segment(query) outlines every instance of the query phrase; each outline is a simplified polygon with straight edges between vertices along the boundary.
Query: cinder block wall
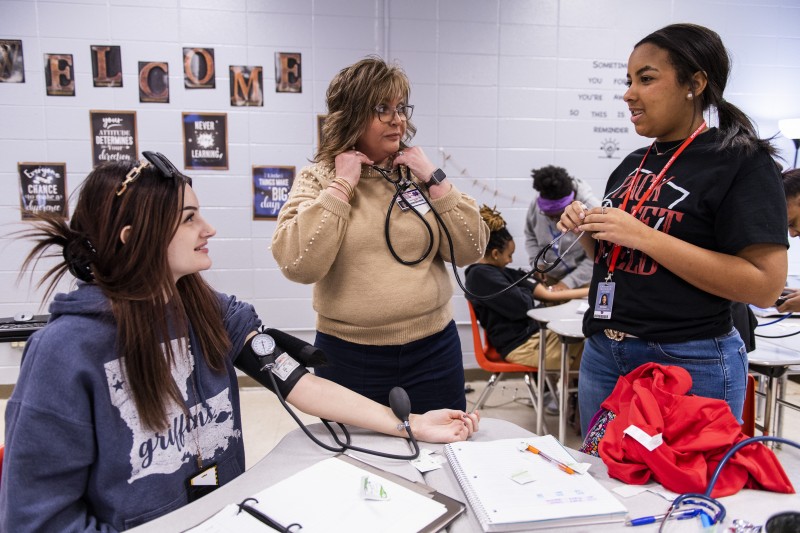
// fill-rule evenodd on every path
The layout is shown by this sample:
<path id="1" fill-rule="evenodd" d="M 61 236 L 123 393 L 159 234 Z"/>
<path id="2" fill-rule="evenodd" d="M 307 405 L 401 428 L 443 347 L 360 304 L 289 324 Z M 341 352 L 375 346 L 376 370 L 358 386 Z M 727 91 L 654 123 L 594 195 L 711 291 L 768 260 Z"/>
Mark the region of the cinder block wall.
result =
<path id="1" fill-rule="evenodd" d="M 332 76 L 341 68 L 371 53 L 399 62 L 409 74 L 418 133 L 415 142 L 452 177 L 458 187 L 502 211 L 518 243 L 515 265 L 527 266 L 522 227 L 531 189 L 530 169 L 547 164 L 560 164 L 602 194 L 606 177 L 625 153 L 648 142 L 634 134 L 622 99 L 627 59 L 634 43 L 649 32 L 672 22 L 696 22 L 718 30 L 733 56 L 735 66 L 726 97 L 755 118 L 763 136 L 778 135 L 777 119 L 800 116 L 800 53 L 800 8 L 794 0 L 715 1 L 711 0 L 113 0 L 1 0 L 0 5 L 0 39 L 23 40 L 26 83 L 0 83 L 0 241 L 0 316 L 39 311 L 41 296 L 26 279 L 18 286 L 17 272 L 29 244 L 4 237 L 20 225 L 17 162 L 66 162 L 68 189 L 73 192 L 92 167 L 88 110 L 136 110 L 139 150 L 159 150 L 175 161 L 182 159 L 181 112 L 227 112 L 230 160 L 229 171 L 190 171 L 206 215 L 219 230 L 210 247 L 215 266 L 206 276 L 217 288 L 253 302 L 266 323 L 312 340 L 315 320 L 310 287 L 289 282 L 280 273 L 268 249 L 275 222 L 251 220 L 252 165 L 306 165 L 316 146 L 316 115 L 325 113 L 324 92 Z M 263 66 L 265 106 L 244 108 L 230 106 L 228 65 Z M 216 60 L 216 89 L 188 90 L 183 87 L 182 47 L 213 47 Z M 121 45 L 124 87 L 93 88 L 90 45 Z M 138 61 L 169 62 L 170 103 L 139 103 L 137 81 Z M 44 53 L 72 53 L 76 78 L 75 97 L 45 96 Z M 302 53 L 302 93 L 275 92 L 275 52 Z M 452 303 L 462 333 L 466 367 L 474 367 L 467 309 L 458 289 Z M 775 140 L 790 165 L 795 152 L 791 141 L 778 136 Z M 791 252 L 790 273 L 800 274 L 800 253 Z"/>

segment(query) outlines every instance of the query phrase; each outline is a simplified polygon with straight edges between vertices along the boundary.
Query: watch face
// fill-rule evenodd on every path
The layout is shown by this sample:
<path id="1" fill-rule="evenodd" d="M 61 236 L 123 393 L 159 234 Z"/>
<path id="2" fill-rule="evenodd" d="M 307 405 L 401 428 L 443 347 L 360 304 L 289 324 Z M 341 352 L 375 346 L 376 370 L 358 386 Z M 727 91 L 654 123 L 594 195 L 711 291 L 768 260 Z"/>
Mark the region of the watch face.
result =
<path id="1" fill-rule="evenodd" d="M 272 354 L 275 350 L 276 344 L 273 338 L 269 335 L 263 333 L 259 333 L 252 338 L 250 342 L 254 352 L 260 356 L 266 356 Z"/>

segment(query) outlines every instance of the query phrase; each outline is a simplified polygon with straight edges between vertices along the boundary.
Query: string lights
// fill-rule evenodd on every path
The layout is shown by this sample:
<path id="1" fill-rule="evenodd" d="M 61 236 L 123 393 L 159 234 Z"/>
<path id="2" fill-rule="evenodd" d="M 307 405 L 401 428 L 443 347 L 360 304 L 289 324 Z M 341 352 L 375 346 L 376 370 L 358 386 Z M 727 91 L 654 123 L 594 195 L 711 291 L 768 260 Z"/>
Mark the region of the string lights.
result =
<path id="1" fill-rule="evenodd" d="M 458 177 L 460 177 L 471 180 L 473 187 L 480 188 L 482 192 L 491 194 L 494 199 L 500 198 L 510 200 L 512 207 L 518 200 L 522 203 L 526 203 L 522 199 L 518 199 L 517 195 L 509 195 L 502 192 L 491 186 L 485 181 L 470 176 L 468 170 L 464 167 L 460 166 L 441 146 L 438 150 L 442 157 L 442 169 L 446 169 L 449 163 L 458 173 Z M 448 177 L 454 177 L 449 175 Z"/>

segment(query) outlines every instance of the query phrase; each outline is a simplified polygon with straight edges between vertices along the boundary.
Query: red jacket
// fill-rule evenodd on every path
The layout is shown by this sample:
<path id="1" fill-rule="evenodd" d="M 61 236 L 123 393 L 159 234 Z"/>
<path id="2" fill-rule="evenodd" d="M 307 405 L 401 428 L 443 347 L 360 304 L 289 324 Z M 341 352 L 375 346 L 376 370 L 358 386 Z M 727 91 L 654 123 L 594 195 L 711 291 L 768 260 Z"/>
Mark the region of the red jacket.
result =
<path id="1" fill-rule="evenodd" d="M 721 458 L 733 445 L 747 438 L 725 401 L 687 394 L 693 384 L 690 374 L 681 367 L 647 363 L 619 379 L 613 392 L 601 406 L 615 413 L 616 418 L 609 422 L 599 448 L 600 455 L 608 467 L 609 475 L 630 484 L 644 484 L 652 478 L 669 490 L 679 493 L 694 492 L 703 493 Z M 760 442 L 742 448 L 728 460 L 716 482 L 712 496 L 719 497 L 734 494 L 744 487 L 786 493 L 794 493 L 792 485 L 774 453 Z M 622 433 L 629 425 L 635 425 L 651 436 L 663 433 L 663 443 L 651 452 L 634 439 Z"/>

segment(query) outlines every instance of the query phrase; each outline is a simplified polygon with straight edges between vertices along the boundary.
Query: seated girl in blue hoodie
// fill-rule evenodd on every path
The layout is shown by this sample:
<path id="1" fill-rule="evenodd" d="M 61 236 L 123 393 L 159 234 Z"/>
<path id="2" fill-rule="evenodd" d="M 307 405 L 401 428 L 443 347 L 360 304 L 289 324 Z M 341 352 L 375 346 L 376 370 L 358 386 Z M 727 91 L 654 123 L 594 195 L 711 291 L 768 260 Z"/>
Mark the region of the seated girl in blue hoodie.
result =
<path id="1" fill-rule="evenodd" d="M 204 218 L 190 180 L 161 155 L 147 151 L 142 162 L 103 164 L 84 180 L 72 221 L 41 217 L 26 235 L 37 240 L 23 268 L 33 265 L 53 247 L 62 258 L 40 281 L 48 282 L 46 299 L 67 271 L 79 280 L 76 290 L 53 297 L 48 325 L 28 339 L 18 381 L 6 408 L 5 458 L 0 485 L 0 531 L 119 531 L 137 526 L 187 504 L 192 497 L 186 483 L 204 473 L 215 473 L 221 486 L 244 472 L 245 462 L 237 377 L 233 364 L 261 323 L 252 305 L 214 291 L 199 274 L 211 266 L 208 244 L 216 231 Z M 289 402 L 306 413 L 388 434 L 400 435 L 392 410 L 303 370 L 279 387 Z M 410 417 L 411 429 L 421 441 L 444 442 L 463 440 L 478 428 L 479 416 L 444 409 Z"/>

